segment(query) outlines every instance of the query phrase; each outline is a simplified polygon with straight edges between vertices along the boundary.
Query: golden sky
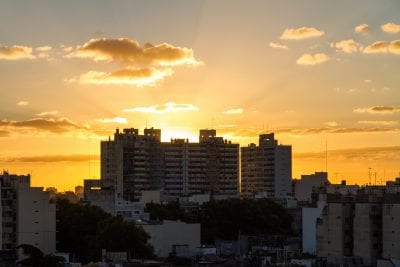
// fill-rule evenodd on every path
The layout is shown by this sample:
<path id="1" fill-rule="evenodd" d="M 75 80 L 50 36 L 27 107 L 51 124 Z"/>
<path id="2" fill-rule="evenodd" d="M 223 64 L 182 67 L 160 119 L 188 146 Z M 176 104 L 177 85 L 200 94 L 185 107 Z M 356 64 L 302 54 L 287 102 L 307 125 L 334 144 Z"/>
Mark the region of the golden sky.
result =
<path id="1" fill-rule="evenodd" d="M 267 1 L 263 0 L 239 1 L 234 0 L 206 1 L 94 1 L 2 1 L 0 12 L 0 168 L 19 174 L 31 173 L 33 186 L 55 186 L 61 190 L 72 189 L 86 178 L 99 178 L 99 145 L 118 128 L 132 127 L 142 129 L 147 126 L 161 128 L 164 142 L 176 137 L 198 141 L 198 129 L 214 127 L 219 135 L 245 146 L 258 140 L 259 133 L 274 132 L 280 143 L 293 145 L 293 176 L 326 170 L 324 149 L 328 148 L 328 170 L 331 181 L 336 182 L 346 178 L 350 183 L 367 183 L 369 167 L 377 176 L 377 183 L 400 176 L 400 5 L 397 0 L 353 0 Z"/>

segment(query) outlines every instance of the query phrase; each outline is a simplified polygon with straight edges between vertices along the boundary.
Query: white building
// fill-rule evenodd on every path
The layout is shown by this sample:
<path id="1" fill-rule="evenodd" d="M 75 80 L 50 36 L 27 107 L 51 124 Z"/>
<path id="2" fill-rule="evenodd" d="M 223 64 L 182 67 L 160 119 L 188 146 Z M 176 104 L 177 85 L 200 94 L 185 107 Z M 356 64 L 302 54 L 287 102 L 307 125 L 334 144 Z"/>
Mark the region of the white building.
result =
<path id="1" fill-rule="evenodd" d="M 308 253 L 312 255 L 316 255 L 317 249 L 317 218 L 321 217 L 323 208 L 325 207 L 325 201 L 318 201 L 317 207 L 308 207 L 302 208 L 302 245 L 303 253 Z"/>
<path id="2" fill-rule="evenodd" d="M 201 245 L 200 236 L 200 224 L 198 223 L 190 224 L 179 221 L 170 221 L 166 220 L 160 223 L 144 224 L 139 225 L 151 236 L 149 242 L 153 247 L 156 255 L 161 258 L 165 258 L 169 256 L 169 254 L 173 252 L 174 247 L 180 246 L 184 246 L 188 248 L 188 256 L 193 256 L 196 252 L 196 248 Z"/>
<path id="3" fill-rule="evenodd" d="M 0 242 L 1 249 L 10 253 L 15 253 L 15 249 L 18 245 L 25 244 L 32 245 L 40 249 L 43 253 L 47 254 L 56 252 L 56 210 L 55 203 L 51 202 L 49 193 L 43 191 L 43 187 L 30 187 L 30 175 L 25 176 L 13 175 L 5 172 L 0 175 L 1 189 L 1 224 L 0 231 L 1 235 Z"/>

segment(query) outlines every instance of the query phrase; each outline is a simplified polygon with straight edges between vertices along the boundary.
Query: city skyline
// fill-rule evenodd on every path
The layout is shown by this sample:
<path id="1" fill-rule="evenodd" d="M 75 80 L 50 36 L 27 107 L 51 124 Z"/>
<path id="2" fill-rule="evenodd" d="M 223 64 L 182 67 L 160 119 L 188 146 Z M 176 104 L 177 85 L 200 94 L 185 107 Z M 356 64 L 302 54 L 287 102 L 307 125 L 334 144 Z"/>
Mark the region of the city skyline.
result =
<path id="1" fill-rule="evenodd" d="M 309 1 L 301 2 L 283 1 L 189 1 L 122 1 L 117 4 L 105 1 L 87 1 L 80 3 L 41 1 L 18 3 L 11 1 L 2 2 L 0 10 L 0 77 L 2 81 L 0 104 L 0 167 L 13 173 L 32 174 L 32 184 L 36 186 L 55 186 L 61 190 L 72 189 L 84 179 L 100 176 L 100 141 L 108 139 L 116 128 L 160 128 L 163 142 L 174 138 L 188 138 L 192 142 L 198 142 L 198 129 L 216 129 L 218 135 L 244 146 L 257 142 L 259 134 L 274 132 L 281 144 L 293 146 L 293 177 L 326 170 L 326 149 L 328 153 L 329 180 L 336 182 L 346 178 L 349 183 L 366 184 L 377 172 L 377 183 L 400 175 L 400 79 L 397 73 L 400 66 L 400 4 L 396 1 Z"/>

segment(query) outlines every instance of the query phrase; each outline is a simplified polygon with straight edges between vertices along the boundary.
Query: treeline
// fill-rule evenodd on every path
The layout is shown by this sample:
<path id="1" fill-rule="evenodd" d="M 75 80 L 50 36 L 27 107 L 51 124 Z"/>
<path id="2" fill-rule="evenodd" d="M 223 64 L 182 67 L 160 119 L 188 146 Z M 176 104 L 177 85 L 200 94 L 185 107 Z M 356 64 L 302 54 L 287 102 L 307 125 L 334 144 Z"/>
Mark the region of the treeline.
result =
<path id="1" fill-rule="evenodd" d="M 150 218 L 158 220 L 179 220 L 190 223 L 201 223 L 202 243 L 213 243 L 215 239 L 233 240 L 238 238 L 239 233 L 251 235 L 289 235 L 293 229 L 291 227 L 293 219 L 282 206 L 269 199 L 261 199 L 257 200 L 245 199 L 227 199 L 229 200 L 211 201 L 203 204 L 200 208 L 200 212 L 194 215 L 190 215 L 185 212 L 178 202 L 171 202 L 165 205 L 150 203 L 146 205 L 146 211 L 150 213 Z"/>
<path id="2" fill-rule="evenodd" d="M 84 263 L 96 261 L 101 261 L 101 250 L 105 249 L 109 251 L 128 251 L 130 258 L 154 258 L 153 248 L 148 243 L 149 237 L 145 231 L 134 223 L 125 221 L 120 216 L 113 216 L 105 212 L 100 207 L 70 203 L 67 199 L 57 199 L 57 251 L 71 253 L 76 261 Z M 145 211 L 150 213 L 150 220 L 180 220 L 184 222 L 201 224 L 201 235 L 202 243 L 212 244 L 215 239 L 236 240 L 239 234 L 258 235 L 289 235 L 291 231 L 292 218 L 283 207 L 269 199 L 251 200 L 230 199 L 218 201 L 211 201 L 203 204 L 197 213 L 187 214 L 178 202 L 171 202 L 165 205 L 150 203 L 146 205 Z"/>

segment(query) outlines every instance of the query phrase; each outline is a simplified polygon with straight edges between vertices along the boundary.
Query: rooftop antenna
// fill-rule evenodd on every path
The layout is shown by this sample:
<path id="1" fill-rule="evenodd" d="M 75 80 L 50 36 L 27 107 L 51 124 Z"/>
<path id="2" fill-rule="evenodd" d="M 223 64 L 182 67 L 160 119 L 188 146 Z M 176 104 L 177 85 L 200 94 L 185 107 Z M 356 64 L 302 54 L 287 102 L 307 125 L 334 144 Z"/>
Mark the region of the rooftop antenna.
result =
<path id="1" fill-rule="evenodd" d="M 369 185 L 371 185 L 371 167 L 369 167 L 368 175 L 369 179 Z"/>
<path id="2" fill-rule="evenodd" d="M 374 182 L 376 186 L 376 182 L 377 174 L 375 171 L 374 175 L 375 175 L 374 179 L 375 177 L 375 181 Z"/>
<path id="3" fill-rule="evenodd" d="M 325 150 L 325 170 L 327 174 L 328 172 L 328 142 L 326 137 Z"/>

